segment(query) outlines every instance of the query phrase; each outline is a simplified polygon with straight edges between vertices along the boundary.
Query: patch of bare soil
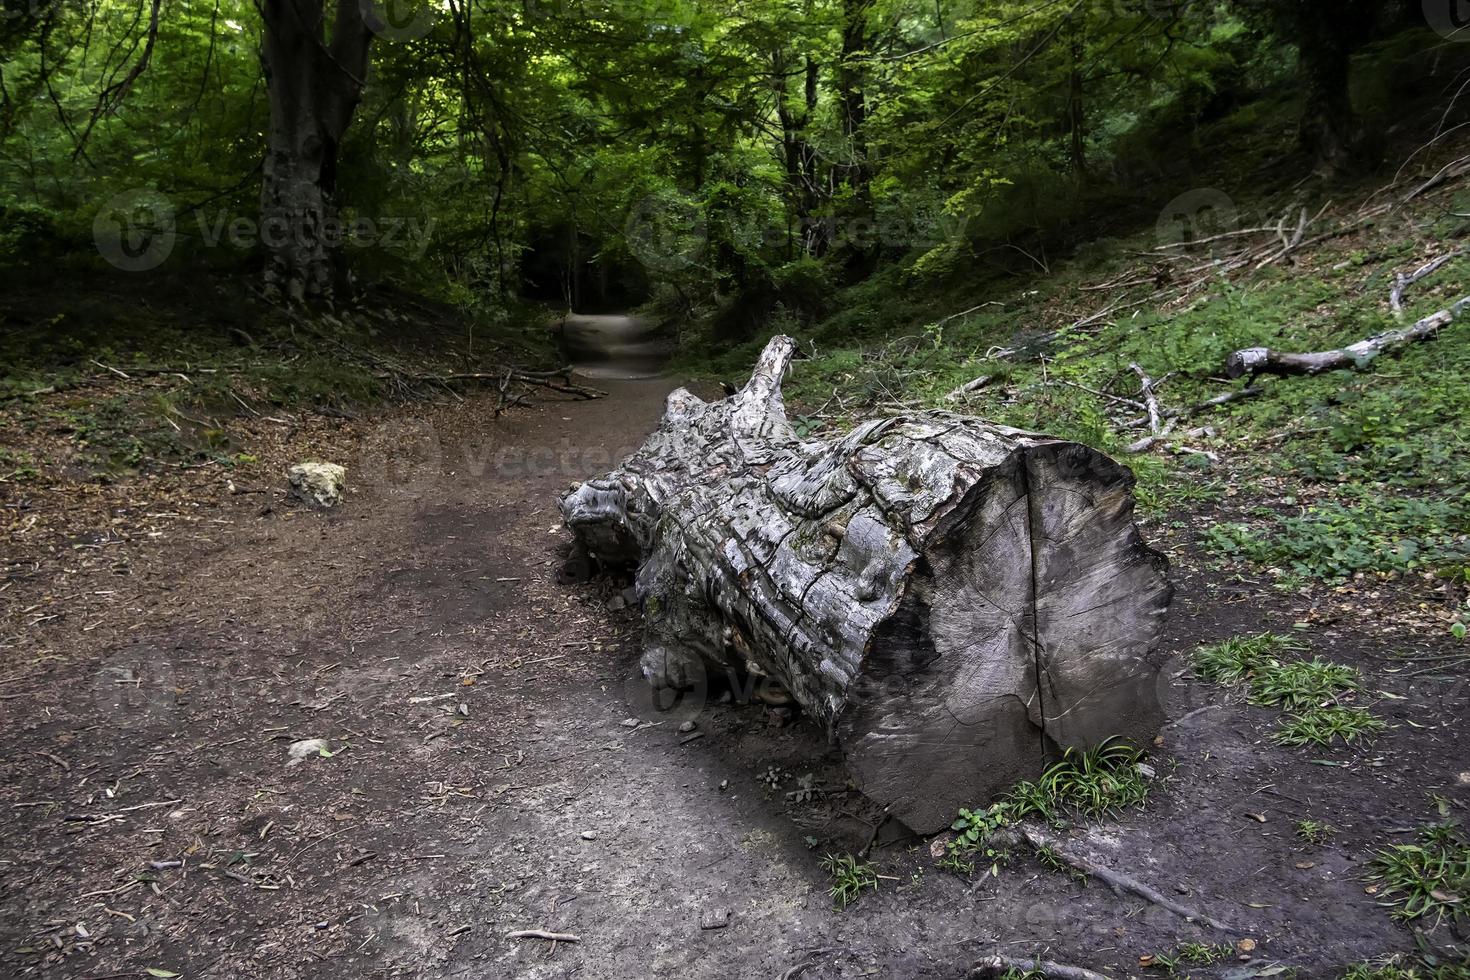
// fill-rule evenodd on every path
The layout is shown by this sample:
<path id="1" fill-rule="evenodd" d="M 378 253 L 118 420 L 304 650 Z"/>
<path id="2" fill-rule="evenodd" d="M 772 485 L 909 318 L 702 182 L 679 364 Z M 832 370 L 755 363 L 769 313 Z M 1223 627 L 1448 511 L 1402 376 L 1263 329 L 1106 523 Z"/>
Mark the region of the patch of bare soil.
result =
<path id="1" fill-rule="evenodd" d="M 620 582 L 562 585 L 557 491 L 605 468 L 656 422 L 669 381 L 611 381 L 609 400 L 541 401 L 494 420 L 495 393 L 363 420 L 313 420 L 280 434 L 245 493 L 231 493 L 224 472 L 199 470 L 191 506 L 142 533 L 114 533 L 117 500 L 71 517 L 73 541 L 35 546 L 11 524 L 0 704 L 6 749 L 0 796 L 0 973 L 17 977 L 355 978 L 402 977 L 958 978 L 981 954 L 1033 955 L 1138 976 L 1140 956 L 1195 942 L 1254 941 L 1254 949 L 1193 976 L 1333 975 L 1350 962 L 1416 947 L 1361 880 L 1370 853 L 1435 817 L 1431 792 L 1462 810 L 1470 800 L 1465 675 L 1437 667 L 1445 640 L 1373 631 L 1374 606 L 1354 618 L 1314 619 L 1312 599 L 1195 569 L 1184 530 L 1158 540 L 1180 569 L 1165 698 L 1173 721 L 1151 753 L 1159 781 L 1149 807 L 1095 828 L 1073 828 L 1073 847 L 1237 928 L 1221 934 L 1014 854 L 998 876 L 961 877 L 936 869 L 928 844 L 878 823 L 819 731 L 715 691 L 659 712 L 636 675 L 636 614 L 618 607 Z M 1270 743 L 1274 715 L 1193 680 L 1182 659 L 1201 641 L 1302 622 L 1316 651 L 1360 668 L 1389 732 L 1359 748 L 1306 752 Z M 340 510 L 322 515 L 285 501 L 278 464 L 310 456 L 347 464 L 352 492 Z M 875 840 L 881 887 L 844 912 L 834 911 L 818 858 Z M 1308 845 L 1294 831 L 1307 817 L 1339 828 L 1326 844 Z M 310 738 L 326 746 L 291 765 L 290 746 Z M 150 512 L 144 483 L 123 526 Z M 524 929 L 578 938 L 508 937 Z M 1408 649 L 1424 660 L 1383 659 Z"/>

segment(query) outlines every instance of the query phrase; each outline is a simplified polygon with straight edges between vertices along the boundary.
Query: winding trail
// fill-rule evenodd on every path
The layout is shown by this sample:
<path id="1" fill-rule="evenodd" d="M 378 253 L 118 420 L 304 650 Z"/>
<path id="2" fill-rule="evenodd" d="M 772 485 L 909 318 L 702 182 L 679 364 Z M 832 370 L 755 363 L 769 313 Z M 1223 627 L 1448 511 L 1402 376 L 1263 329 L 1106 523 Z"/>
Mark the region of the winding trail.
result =
<path id="1" fill-rule="evenodd" d="M 559 327 L 562 350 L 567 360 L 585 377 L 600 379 L 651 379 L 659 376 L 670 353 L 670 343 L 659 335 L 656 325 L 631 314 L 568 314 Z"/>

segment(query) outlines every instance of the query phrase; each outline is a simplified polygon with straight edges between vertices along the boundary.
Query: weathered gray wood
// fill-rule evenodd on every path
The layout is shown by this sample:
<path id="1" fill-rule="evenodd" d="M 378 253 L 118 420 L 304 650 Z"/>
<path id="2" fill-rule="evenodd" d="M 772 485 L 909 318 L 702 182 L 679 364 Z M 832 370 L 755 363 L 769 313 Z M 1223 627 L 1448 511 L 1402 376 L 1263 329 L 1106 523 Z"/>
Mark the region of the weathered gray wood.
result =
<path id="1" fill-rule="evenodd" d="M 645 617 L 644 673 L 656 685 L 689 687 L 710 671 L 770 678 L 834 734 L 861 789 L 917 831 L 947 826 L 960 806 L 979 803 L 1039 770 L 1065 747 L 1092 745 L 1116 734 L 1146 745 L 1160 725 L 1155 645 L 1170 595 L 1163 558 L 1143 545 L 1132 522 L 1131 473 L 1085 446 L 941 411 L 869 421 L 831 443 L 801 441 L 787 422 L 779 387 L 796 345 L 779 336 L 768 345 L 747 385 L 728 399 L 708 404 L 682 389 L 671 394 L 659 429 L 616 471 L 578 486 L 561 501 L 563 516 L 587 549 L 603 562 L 639 564 L 637 586 Z"/>

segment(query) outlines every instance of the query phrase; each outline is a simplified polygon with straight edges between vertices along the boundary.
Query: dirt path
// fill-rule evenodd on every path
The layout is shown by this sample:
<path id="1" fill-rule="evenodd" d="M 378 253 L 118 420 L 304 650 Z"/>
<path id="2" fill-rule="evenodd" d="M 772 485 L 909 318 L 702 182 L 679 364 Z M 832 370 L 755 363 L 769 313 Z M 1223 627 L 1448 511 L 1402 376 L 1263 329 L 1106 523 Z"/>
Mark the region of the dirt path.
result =
<path id="1" fill-rule="evenodd" d="M 660 335 L 656 324 L 634 316 L 615 314 L 594 315 L 569 313 L 560 324 L 560 336 L 563 353 L 580 374 L 590 378 L 631 380 L 657 378 L 671 351 L 668 339 Z"/>
<path id="2" fill-rule="evenodd" d="M 325 515 L 224 493 L 187 536 L 160 545 L 134 540 L 91 565 L 60 556 L 56 571 L 19 581 L 4 598 L 18 637 L 0 681 L 5 752 L 0 831 L 1 971 L 8 976 L 103 977 L 142 976 L 312 978 L 439 977 L 958 978 L 977 955 L 998 949 L 1138 973 L 1138 957 L 1188 940 L 1233 942 L 1136 900 L 1049 871 L 1021 854 L 997 877 L 962 878 L 933 868 L 926 841 L 900 841 L 880 849 L 881 889 L 842 914 L 831 909 L 819 854 L 863 846 L 872 816 L 818 733 L 802 723 L 781 728 L 759 707 L 711 703 L 660 715 L 634 676 L 636 617 L 616 607 L 617 584 L 561 585 L 556 491 L 606 466 L 654 425 L 670 380 L 611 380 L 606 401 L 544 402 L 492 422 L 490 396 L 300 438 L 351 467 L 355 492 L 340 511 Z M 1100 859 L 1235 924 L 1259 944 L 1243 977 L 1284 962 L 1317 977 L 1355 960 L 1412 947 L 1357 878 L 1367 849 L 1428 818 L 1429 790 L 1465 802 L 1464 688 L 1439 686 L 1434 707 L 1415 697 L 1412 732 L 1400 724 L 1369 751 L 1335 752 L 1332 770 L 1266 742 L 1271 716 L 1257 708 L 1210 706 L 1220 698 L 1175 671 L 1167 696 L 1175 725 L 1154 753 L 1162 784 L 1153 805 L 1087 836 Z M 1182 654 L 1200 639 L 1290 622 L 1305 611 L 1243 600 L 1236 587 L 1184 574 L 1170 644 Z M 1366 663 L 1385 648 L 1330 627 L 1320 635 L 1338 659 Z M 1340 836 L 1315 849 L 1295 839 L 1293 823 L 1306 815 L 1336 824 Z M 332 753 L 288 766 L 288 744 L 322 737 Z M 575 944 L 505 937 L 535 927 L 580 936 Z M 789 797 L 809 773 L 813 799 Z M 60 610 L 43 622 L 25 607 Z"/>

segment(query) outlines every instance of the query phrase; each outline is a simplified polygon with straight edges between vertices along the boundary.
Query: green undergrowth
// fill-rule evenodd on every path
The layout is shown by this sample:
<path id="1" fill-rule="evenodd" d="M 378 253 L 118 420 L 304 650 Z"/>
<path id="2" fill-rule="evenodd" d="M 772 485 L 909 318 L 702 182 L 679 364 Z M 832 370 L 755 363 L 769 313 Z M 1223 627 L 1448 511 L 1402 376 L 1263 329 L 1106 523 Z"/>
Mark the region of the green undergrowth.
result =
<path id="1" fill-rule="evenodd" d="M 1361 678 L 1356 669 L 1315 657 L 1309 660 L 1294 656 L 1307 648 L 1298 638 L 1269 633 L 1233 637 L 1197 649 L 1193 659 L 1195 673 L 1202 679 L 1227 686 L 1245 685 L 1249 703 L 1280 708 L 1283 714 L 1272 737 L 1279 745 L 1327 747 L 1337 740 L 1348 744 L 1382 731 L 1386 724 L 1364 707 L 1344 703 L 1362 689 Z"/>
<path id="2" fill-rule="evenodd" d="M 480 369 L 483 357 L 532 365 L 555 360 L 549 331 L 523 336 L 507 329 L 474 335 L 474 324 L 449 307 L 411 296 L 364 294 L 357 309 L 332 314 L 292 315 L 256 299 L 238 278 L 201 276 L 193 282 L 164 277 L 110 279 L 96 274 L 86 290 L 65 290 L 44 279 L 22 283 L 0 300 L 0 314 L 8 324 L 0 334 L 0 409 L 12 440 L 53 446 L 41 456 L 28 447 L 0 460 L 0 481 L 19 482 L 46 473 L 67 473 L 105 481 L 154 464 L 206 461 L 228 464 L 240 456 L 230 432 L 232 418 L 304 410 L 343 415 L 385 400 L 425 396 L 446 397 L 443 386 L 414 380 L 419 376 Z"/>
<path id="3" fill-rule="evenodd" d="M 1434 924 L 1445 918 L 1463 919 L 1470 915 L 1470 842 L 1461 828 L 1450 821 L 1423 827 L 1413 843 L 1392 845 L 1378 851 L 1372 859 L 1368 877 L 1382 905 L 1391 909 L 1394 918 L 1404 921 L 1422 920 Z"/>
<path id="4" fill-rule="evenodd" d="M 1032 816 L 1054 824 L 1068 818 L 1097 818 L 1120 815 L 1125 809 L 1144 805 L 1151 787 L 1139 750 L 1124 741 L 1113 739 L 1087 750 L 1069 749 L 1037 779 L 1019 782 L 1004 798 L 982 809 L 961 809 L 950 829 L 957 835 L 950 841 L 941 866 L 961 873 L 973 872 L 979 864 L 987 864 L 994 875 L 1010 854 L 993 840 L 999 831 Z M 1044 851 L 1037 856 L 1048 865 L 1060 864 Z"/>
<path id="5" fill-rule="evenodd" d="M 1340 980 L 1470 980 L 1470 962 L 1452 963 L 1439 962 L 1432 964 L 1423 961 L 1415 962 L 1402 955 L 1397 955 L 1378 961 L 1355 964 L 1342 974 Z"/>
<path id="6" fill-rule="evenodd" d="M 1470 565 L 1470 401 L 1463 382 L 1470 373 L 1470 318 L 1463 317 L 1432 339 L 1359 366 L 1318 376 L 1258 379 L 1261 395 L 1191 416 L 1174 441 L 1194 451 L 1132 455 L 1124 450 L 1148 429 L 1117 427 L 1120 420 L 1145 414 L 1116 400 L 1140 400 L 1134 362 L 1156 380 L 1164 408 L 1190 406 L 1247 385 L 1222 378 L 1226 356 L 1246 346 L 1308 352 L 1340 347 L 1448 307 L 1470 281 L 1470 257 L 1459 257 L 1409 289 L 1401 318 L 1390 312 L 1387 299 L 1394 277 L 1454 248 L 1440 211 L 1425 210 L 1423 239 L 1408 239 L 1401 223 L 1375 225 L 1308 250 L 1295 265 L 1276 263 L 1251 274 L 1205 284 L 1180 302 L 1155 293 L 1146 262 L 1158 243 L 1155 232 L 1092 242 L 1038 276 L 1003 276 L 980 271 L 961 286 L 934 289 L 913 267 L 893 266 L 838 296 L 839 314 L 817 324 L 781 323 L 778 329 L 796 334 L 806 355 L 785 384 L 791 415 L 803 432 L 842 427 L 858 417 L 940 406 L 1087 444 L 1124 460 L 1138 477 L 1136 496 L 1144 515 L 1201 509 L 1215 519 L 1197 527 L 1199 541 L 1219 560 L 1249 562 L 1283 578 L 1339 582 L 1357 575 L 1441 573 Z M 689 367 L 740 382 L 761 345 L 760 339 Z M 958 402 L 945 395 L 983 374 L 987 385 Z M 1280 202 L 1237 202 L 1243 213 L 1275 214 Z M 1323 190 L 1338 203 L 1377 188 Z M 1142 274 L 1142 285 L 1109 286 Z M 1203 249 L 1190 256 L 1205 265 L 1212 254 Z M 1204 425 L 1211 431 L 1185 437 L 1181 432 Z M 1099 314 L 1079 328 L 1066 325 Z"/>

